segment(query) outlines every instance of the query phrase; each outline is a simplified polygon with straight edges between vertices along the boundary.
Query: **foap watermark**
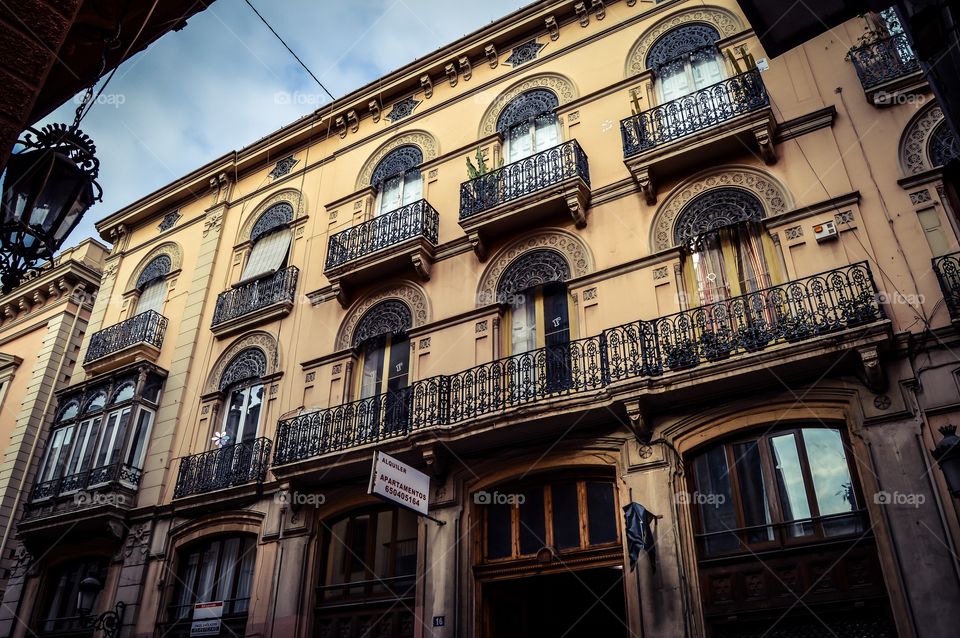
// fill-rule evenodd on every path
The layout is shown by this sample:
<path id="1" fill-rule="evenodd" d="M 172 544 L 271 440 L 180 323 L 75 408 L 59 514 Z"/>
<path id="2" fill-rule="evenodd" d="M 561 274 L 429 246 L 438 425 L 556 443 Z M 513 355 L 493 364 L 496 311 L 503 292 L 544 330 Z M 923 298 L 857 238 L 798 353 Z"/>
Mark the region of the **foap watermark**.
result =
<path id="1" fill-rule="evenodd" d="M 292 105 L 319 106 L 326 102 L 325 95 L 317 93 L 311 93 L 296 91 L 292 92 L 286 91 L 279 91 L 274 93 L 274 103 L 277 105 Z"/>
<path id="2" fill-rule="evenodd" d="M 314 493 L 309 493 L 287 490 L 280 490 L 274 494 L 274 500 L 277 504 L 299 508 L 304 506 L 319 507 L 326 503 L 326 498 L 324 494 Z"/>
<path id="3" fill-rule="evenodd" d="M 694 492 L 677 492 L 675 495 L 676 504 L 687 505 L 710 506 L 718 508 L 727 502 L 725 494 L 703 493 L 696 491 Z"/>
<path id="4" fill-rule="evenodd" d="M 92 492 L 84 490 L 80 490 L 73 495 L 73 501 L 76 506 L 88 507 L 105 505 L 116 506 L 124 506 L 128 504 L 128 497 L 123 494 L 108 492 Z"/>
<path id="5" fill-rule="evenodd" d="M 878 505 L 893 505 L 910 506 L 918 508 L 925 503 L 926 498 L 924 494 L 916 493 L 905 493 L 897 491 L 887 492 L 889 491 L 879 491 L 874 494 L 874 503 Z"/>
<path id="6" fill-rule="evenodd" d="M 119 93 L 104 93 L 91 100 L 93 102 L 97 105 L 103 105 L 112 106 L 115 108 L 120 108 L 126 101 L 125 94 Z M 84 103 L 84 95 L 76 95 L 73 100 L 75 104 L 79 105 Z"/>
<path id="7" fill-rule="evenodd" d="M 886 291 L 879 291 L 876 296 L 878 303 L 882 304 L 905 305 L 913 307 L 925 304 L 925 296 L 922 294 L 914 294 L 912 293 L 906 294 L 896 291 L 889 293 Z"/>
<path id="8" fill-rule="evenodd" d="M 475 493 L 473 499 L 475 504 L 480 505 L 522 505 L 525 501 L 525 495 L 518 493 L 501 493 L 497 491 L 490 492 L 482 490 Z"/>
<path id="9" fill-rule="evenodd" d="M 874 104 L 881 105 L 904 105 L 908 104 L 922 106 L 926 101 L 926 96 L 921 94 L 903 93 L 892 93 L 884 91 L 879 91 L 875 93 L 873 98 Z"/>

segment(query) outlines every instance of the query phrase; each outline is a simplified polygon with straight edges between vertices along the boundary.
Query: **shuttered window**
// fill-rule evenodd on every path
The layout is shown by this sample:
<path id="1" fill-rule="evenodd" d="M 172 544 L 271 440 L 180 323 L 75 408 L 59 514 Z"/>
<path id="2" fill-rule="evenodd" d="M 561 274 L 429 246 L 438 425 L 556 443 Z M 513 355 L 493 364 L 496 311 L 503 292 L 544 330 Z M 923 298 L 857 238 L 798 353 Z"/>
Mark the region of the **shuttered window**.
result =
<path id="1" fill-rule="evenodd" d="M 255 243 L 252 250 L 240 280 L 245 281 L 269 274 L 278 270 L 283 266 L 289 250 L 291 238 L 290 230 L 281 230 L 264 236 Z"/>

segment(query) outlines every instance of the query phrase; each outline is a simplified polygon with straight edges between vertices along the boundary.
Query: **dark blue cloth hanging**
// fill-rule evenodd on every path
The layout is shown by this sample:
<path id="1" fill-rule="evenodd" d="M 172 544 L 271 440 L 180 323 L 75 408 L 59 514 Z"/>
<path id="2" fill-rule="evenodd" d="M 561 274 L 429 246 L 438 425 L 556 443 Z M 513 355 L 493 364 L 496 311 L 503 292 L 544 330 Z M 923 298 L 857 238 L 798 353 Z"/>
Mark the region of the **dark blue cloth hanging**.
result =
<path id="1" fill-rule="evenodd" d="M 639 503 L 631 502 L 623 507 L 625 518 L 626 535 L 630 560 L 630 570 L 634 570 L 641 551 L 646 552 L 650 560 L 652 571 L 656 572 L 656 557 L 655 544 L 650 524 L 656 517 Z"/>

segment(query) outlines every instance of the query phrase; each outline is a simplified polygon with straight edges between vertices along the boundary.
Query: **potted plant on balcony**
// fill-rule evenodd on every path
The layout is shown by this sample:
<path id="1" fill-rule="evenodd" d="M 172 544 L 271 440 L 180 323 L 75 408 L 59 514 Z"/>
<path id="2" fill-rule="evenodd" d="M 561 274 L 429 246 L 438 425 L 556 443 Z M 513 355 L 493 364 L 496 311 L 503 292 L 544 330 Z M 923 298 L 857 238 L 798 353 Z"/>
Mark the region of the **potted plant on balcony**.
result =
<path id="1" fill-rule="evenodd" d="M 680 370 L 693 367 L 699 363 L 699 359 L 694 342 L 690 340 L 686 340 L 675 343 L 671 343 L 664 346 L 664 355 L 666 366 L 671 370 Z"/>
<path id="2" fill-rule="evenodd" d="M 843 300 L 839 303 L 838 310 L 838 314 L 845 327 L 852 327 L 868 323 L 877 319 L 878 313 L 876 306 L 876 296 L 868 292 L 863 292 L 851 297 Z"/>
<path id="3" fill-rule="evenodd" d="M 804 340 L 814 336 L 815 332 L 815 317 L 808 311 L 802 308 L 784 319 L 783 328 L 783 336 L 787 341 L 792 343 Z"/>
<path id="4" fill-rule="evenodd" d="M 496 204 L 500 190 L 501 173 L 490 174 L 492 170 L 497 170 L 503 167 L 503 158 L 500 158 L 496 169 L 491 169 L 487 164 L 485 154 L 481 148 L 477 147 L 475 155 L 476 163 L 475 165 L 468 156 L 466 160 L 467 170 L 469 180 L 466 186 L 469 190 L 470 195 L 474 204 L 472 208 L 476 211 L 485 209 Z"/>
<path id="5" fill-rule="evenodd" d="M 738 331 L 738 340 L 741 346 L 748 352 L 756 352 L 761 350 L 769 344 L 772 338 L 772 334 L 766 321 L 754 319 L 749 324 Z"/>
<path id="6" fill-rule="evenodd" d="M 730 355 L 734 348 L 733 334 L 729 327 L 725 326 L 718 326 L 702 334 L 700 340 L 701 351 L 706 359 L 710 361 L 719 361 L 725 359 Z"/>

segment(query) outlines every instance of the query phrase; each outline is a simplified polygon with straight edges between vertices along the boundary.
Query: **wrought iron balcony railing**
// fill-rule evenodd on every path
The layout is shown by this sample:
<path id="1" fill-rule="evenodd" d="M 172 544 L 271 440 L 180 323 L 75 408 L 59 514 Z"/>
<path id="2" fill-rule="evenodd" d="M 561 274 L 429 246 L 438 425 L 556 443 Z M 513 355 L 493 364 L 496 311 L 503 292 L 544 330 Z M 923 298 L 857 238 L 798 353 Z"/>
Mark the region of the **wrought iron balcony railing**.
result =
<path id="1" fill-rule="evenodd" d="M 328 270 L 410 239 L 422 237 L 434 244 L 438 243 L 439 213 L 425 200 L 421 199 L 338 233 L 330 237 L 325 268 Z"/>
<path id="2" fill-rule="evenodd" d="M 849 58 L 853 63 L 859 78 L 864 89 L 870 89 L 884 83 L 910 74 L 919 70 L 919 62 L 905 34 L 901 33 L 887 37 L 853 48 L 849 52 Z"/>
<path id="3" fill-rule="evenodd" d="M 168 322 L 167 318 L 152 310 L 140 314 L 93 334 L 83 363 L 91 362 L 138 344 L 150 344 L 160 349 Z"/>
<path id="4" fill-rule="evenodd" d="M 627 158 L 660 145 L 709 128 L 747 113 L 769 106 L 769 98 L 758 69 L 748 71 L 652 108 L 622 120 L 620 124 L 624 157 Z"/>
<path id="5" fill-rule="evenodd" d="M 460 209 L 459 216 L 461 220 L 514 199 L 534 193 L 573 177 L 579 177 L 590 186 L 588 158 L 576 140 L 570 140 L 559 145 L 506 165 L 462 184 L 460 190 Z"/>
<path id="6" fill-rule="evenodd" d="M 253 440 L 222 447 L 180 459 L 179 471 L 173 498 L 179 498 L 254 482 L 262 483 L 265 479 L 269 463 L 272 441 L 264 436 Z"/>
<path id="7" fill-rule="evenodd" d="M 137 468 L 121 463 L 108 464 L 79 473 L 68 475 L 49 481 L 37 482 L 32 489 L 30 496 L 30 501 L 35 502 L 81 491 L 96 489 L 113 484 L 123 484 L 135 489 L 139 484 L 142 472 Z M 79 498 L 77 505 L 85 505 Z"/>
<path id="8" fill-rule="evenodd" d="M 716 303 L 650 320 L 641 320 L 609 329 L 598 335 L 546 347 L 483 364 L 452 375 L 441 375 L 413 382 L 408 388 L 283 420 L 279 423 L 274 465 L 281 465 L 335 451 L 400 437 L 423 428 L 449 425 L 554 397 L 601 389 L 612 383 L 685 369 L 743 352 L 755 352 L 779 343 L 799 341 L 862 325 L 885 318 L 867 262 L 861 262 Z"/>
<path id="9" fill-rule="evenodd" d="M 933 258 L 933 267 L 938 279 L 943 296 L 951 318 L 956 321 L 960 321 L 960 251 Z"/>
<path id="10" fill-rule="evenodd" d="M 294 298 L 299 272 L 295 266 L 289 266 L 270 275 L 247 283 L 219 294 L 217 300 L 211 325 L 215 327 L 229 321 L 275 304 L 285 302 L 292 302 Z"/>

